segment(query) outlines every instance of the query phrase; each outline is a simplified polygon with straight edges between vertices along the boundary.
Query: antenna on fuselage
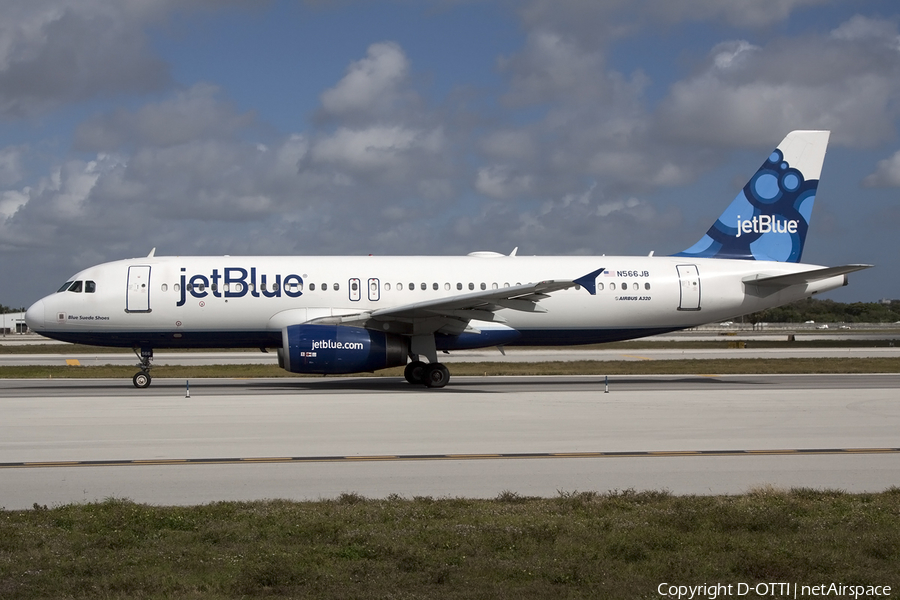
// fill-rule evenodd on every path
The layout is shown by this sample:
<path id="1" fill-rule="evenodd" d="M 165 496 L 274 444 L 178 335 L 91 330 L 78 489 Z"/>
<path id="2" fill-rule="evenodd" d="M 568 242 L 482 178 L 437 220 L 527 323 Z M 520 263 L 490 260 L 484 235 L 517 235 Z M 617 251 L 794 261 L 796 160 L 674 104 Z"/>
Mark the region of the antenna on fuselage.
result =
<path id="1" fill-rule="evenodd" d="M 155 256 L 156 247 L 154 247 L 147 256 L 149 258 L 151 258 Z"/>

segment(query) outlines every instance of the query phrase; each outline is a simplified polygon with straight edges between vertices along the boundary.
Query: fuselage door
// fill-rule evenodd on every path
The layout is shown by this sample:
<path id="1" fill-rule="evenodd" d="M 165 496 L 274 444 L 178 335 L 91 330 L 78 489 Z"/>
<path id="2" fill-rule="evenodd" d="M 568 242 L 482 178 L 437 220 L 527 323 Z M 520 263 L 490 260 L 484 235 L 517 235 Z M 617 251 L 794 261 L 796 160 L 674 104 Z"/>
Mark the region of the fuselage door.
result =
<path id="1" fill-rule="evenodd" d="M 349 299 L 352 301 L 359 301 L 361 298 L 360 279 L 356 278 L 351 278 L 349 281 Z"/>
<path id="2" fill-rule="evenodd" d="M 380 298 L 380 283 L 379 279 L 375 278 L 370 278 L 368 281 L 368 297 L 369 301 L 378 301 Z"/>
<path id="3" fill-rule="evenodd" d="M 696 265 L 677 265 L 677 269 L 680 286 L 680 300 L 678 310 L 700 310 L 701 292 L 700 278 L 698 269 Z"/>
<path id="4" fill-rule="evenodd" d="M 142 312 L 151 312 L 150 305 L 150 273 L 151 267 L 148 265 L 140 265 L 138 266 L 129 266 L 128 271 L 126 302 L 126 306 L 125 311 L 129 313 Z"/>

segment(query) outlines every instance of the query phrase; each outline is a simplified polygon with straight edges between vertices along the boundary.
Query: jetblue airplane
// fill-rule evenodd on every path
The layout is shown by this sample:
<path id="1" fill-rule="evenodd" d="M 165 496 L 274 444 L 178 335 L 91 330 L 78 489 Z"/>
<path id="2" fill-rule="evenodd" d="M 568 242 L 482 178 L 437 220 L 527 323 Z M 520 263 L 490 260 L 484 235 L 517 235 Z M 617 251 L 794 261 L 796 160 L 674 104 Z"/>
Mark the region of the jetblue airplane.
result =
<path id="1" fill-rule="evenodd" d="M 348 374 L 406 365 L 405 376 L 409 382 L 439 389 L 447 384 L 450 372 L 438 359 L 438 352 L 488 347 L 570 345 L 626 340 L 683 329 L 774 307 L 846 285 L 847 274 L 871 266 L 855 264 L 827 267 L 800 263 L 829 135 L 829 131 L 795 131 L 787 135 L 702 238 L 688 249 L 670 256 L 583 256 L 531 257 L 482 252 L 456 257 L 431 256 L 339 257 L 264 256 L 164 257 L 155 255 L 107 263 L 82 270 L 26 311 L 27 326 L 44 336 L 68 342 L 133 349 L 141 362 L 132 382 L 139 388 L 148 387 L 154 348 L 276 348 L 280 366 L 293 373 Z"/>

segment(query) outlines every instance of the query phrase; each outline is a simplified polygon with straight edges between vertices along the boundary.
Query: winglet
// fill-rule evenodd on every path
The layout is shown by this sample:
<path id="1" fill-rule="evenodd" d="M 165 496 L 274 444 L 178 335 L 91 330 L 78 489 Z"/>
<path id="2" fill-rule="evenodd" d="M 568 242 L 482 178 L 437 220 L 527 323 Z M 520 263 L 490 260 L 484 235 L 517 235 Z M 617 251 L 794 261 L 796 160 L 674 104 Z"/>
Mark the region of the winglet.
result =
<path id="1" fill-rule="evenodd" d="M 606 268 L 601 268 L 594 271 L 574 280 L 575 283 L 583 287 L 592 295 L 596 295 L 596 279 Z"/>

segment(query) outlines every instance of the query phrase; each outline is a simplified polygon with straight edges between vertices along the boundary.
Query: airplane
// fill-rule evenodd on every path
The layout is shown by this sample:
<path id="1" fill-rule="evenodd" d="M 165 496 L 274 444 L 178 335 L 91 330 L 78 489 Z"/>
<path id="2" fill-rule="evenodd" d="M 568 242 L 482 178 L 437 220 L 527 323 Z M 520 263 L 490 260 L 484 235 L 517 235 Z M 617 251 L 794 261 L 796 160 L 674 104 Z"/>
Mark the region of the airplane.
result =
<path id="1" fill-rule="evenodd" d="M 846 285 L 848 273 L 871 267 L 860 263 L 829 267 L 800 263 L 830 131 L 794 131 L 787 135 L 698 242 L 686 250 L 667 256 L 539 256 L 477 252 L 464 256 L 155 256 L 155 247 L 148 256 L 96 265 L 71 276 L 56 292 L 36 301 L 25 313 L 30 329 L 55 340 L 100 346 L 133 348 L 140 361 L 132 385 L 148 388 L 154 348 L 276 348 L 279 365 L 292 373 L 351 374 L 404 365 L 407 382 L 432 388 L 445 387 L 451 375 L 437 353 L 489 347 L 578 345 L 633 339 L 689 328 L 781 305 Z"/>

